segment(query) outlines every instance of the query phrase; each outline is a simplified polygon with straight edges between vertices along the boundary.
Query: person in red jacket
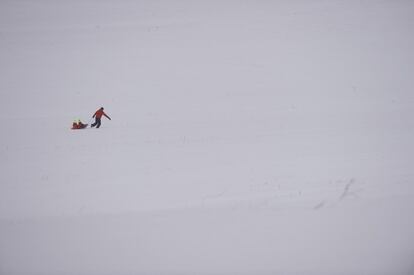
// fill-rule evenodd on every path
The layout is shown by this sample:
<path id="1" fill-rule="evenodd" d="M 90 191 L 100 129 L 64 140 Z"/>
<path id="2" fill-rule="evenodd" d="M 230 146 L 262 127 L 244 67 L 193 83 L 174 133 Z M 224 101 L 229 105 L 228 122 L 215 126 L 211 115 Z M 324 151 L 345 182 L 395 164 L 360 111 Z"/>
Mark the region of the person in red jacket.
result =
<path id="1" fill-rule="evenodd" d="M 110 121 L 112 119 L 104 112 L 104 108 L 102 106 L 100 109 L 96 111 L 92 117 L 95 118 L 95 123 L 91 124 L 91 126 L 92 128 L 96 126 L 96 128 L 99 128 L 101 124 L 101 120 L 102 116 L 106 116 Z"/>

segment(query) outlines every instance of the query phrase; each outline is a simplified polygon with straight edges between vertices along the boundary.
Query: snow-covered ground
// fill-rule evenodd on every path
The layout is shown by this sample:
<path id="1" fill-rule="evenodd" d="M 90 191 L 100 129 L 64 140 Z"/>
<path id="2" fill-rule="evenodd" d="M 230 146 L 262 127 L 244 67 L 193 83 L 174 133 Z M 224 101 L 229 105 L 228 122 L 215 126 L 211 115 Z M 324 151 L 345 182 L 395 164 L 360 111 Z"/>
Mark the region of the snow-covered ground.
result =
<path id="1" fill-rule="evenodd" d="M 128 1 L 106 0 L 0 1 L 0 124 L 0 275 L 229 275 L 414 275 L 414 122 L 414 1 L 351 0 L 235 1 L 146 0 Z M 104 119 L 101 129 L 70 130 L 73 119 L 79 118 L 88 123 L 94 111 L 102 105 L 113 120 Z"/>

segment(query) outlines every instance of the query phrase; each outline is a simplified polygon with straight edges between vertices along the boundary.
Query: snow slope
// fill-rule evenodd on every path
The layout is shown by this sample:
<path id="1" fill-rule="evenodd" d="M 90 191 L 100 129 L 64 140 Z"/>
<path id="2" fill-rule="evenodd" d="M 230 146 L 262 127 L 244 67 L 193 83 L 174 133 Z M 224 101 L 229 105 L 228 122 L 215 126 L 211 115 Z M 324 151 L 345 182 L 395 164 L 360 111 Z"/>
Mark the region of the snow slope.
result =
<path id="1" fill-rule="evenodd" d="M 66 1 L 0 1 L 0 120 L 3 128 L 0 140 L 0 275 L 191 274 L 414 275 L 414 244 L 413 129 L 414 5 L 411 1 L 301 1 L 218 1 L 162 0 L 116 1 L 112 0 Z M 73 119 L 80 118 L 86 123 L 99 106 L 104 106 L 112 121 L 104 119 L 101 129 L 69 130 Z"/>

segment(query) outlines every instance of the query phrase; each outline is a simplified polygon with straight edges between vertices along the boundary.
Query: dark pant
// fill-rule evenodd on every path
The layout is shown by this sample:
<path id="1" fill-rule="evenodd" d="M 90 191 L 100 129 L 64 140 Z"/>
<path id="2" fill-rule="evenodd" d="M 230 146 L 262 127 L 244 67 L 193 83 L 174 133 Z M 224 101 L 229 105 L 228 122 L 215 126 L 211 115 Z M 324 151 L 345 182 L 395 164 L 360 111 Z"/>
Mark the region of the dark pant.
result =
<path id="1" fill-rule="evenodd" d="M 95 118 L 95 123 L 92 124 L 91 127 L 95 127 L 96 125 L 96 128 L 99 128 L 101 124 L 101 118 Z"/>

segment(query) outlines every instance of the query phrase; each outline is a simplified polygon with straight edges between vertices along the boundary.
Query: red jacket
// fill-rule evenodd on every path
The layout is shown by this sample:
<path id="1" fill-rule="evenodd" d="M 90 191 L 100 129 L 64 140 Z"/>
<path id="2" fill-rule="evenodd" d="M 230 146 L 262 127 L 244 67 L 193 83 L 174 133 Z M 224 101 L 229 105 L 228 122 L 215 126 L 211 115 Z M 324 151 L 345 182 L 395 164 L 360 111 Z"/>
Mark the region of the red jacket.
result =
<path id="1" fill-rule="evenodd" d="M 93 116 L 94 117 L 98 118 L 99 119 L 103 116 L 107 117 L 108 119 L 112 119 L 102 110 L 104 109 L 101 109 L 97 110 Z"/>

